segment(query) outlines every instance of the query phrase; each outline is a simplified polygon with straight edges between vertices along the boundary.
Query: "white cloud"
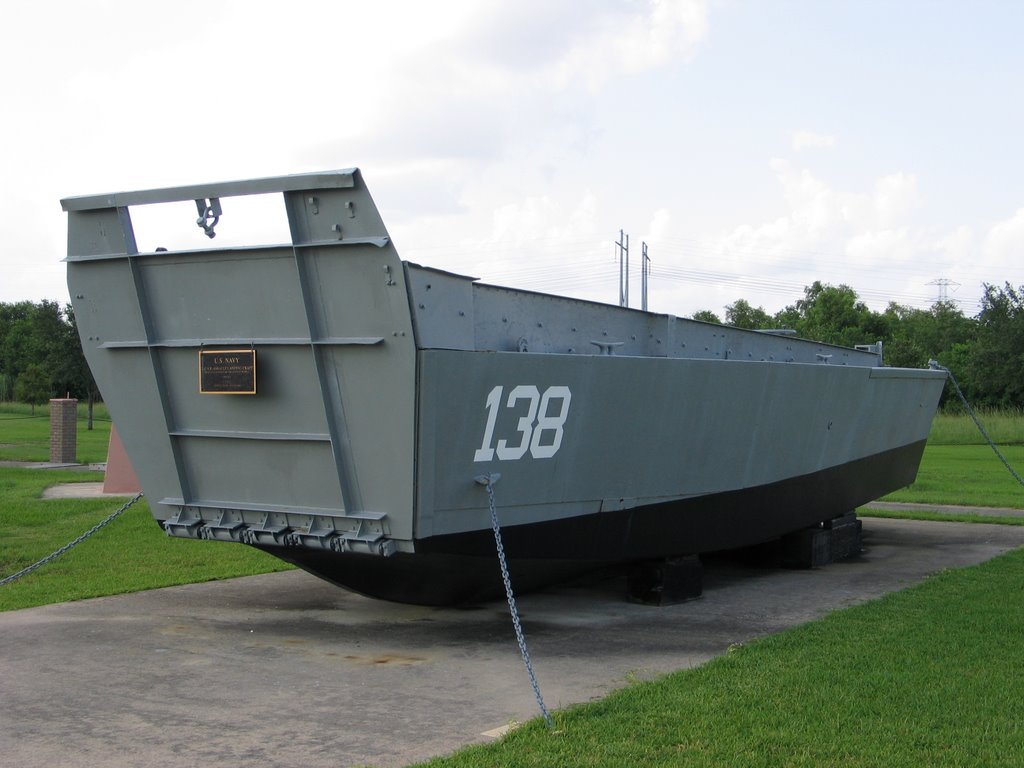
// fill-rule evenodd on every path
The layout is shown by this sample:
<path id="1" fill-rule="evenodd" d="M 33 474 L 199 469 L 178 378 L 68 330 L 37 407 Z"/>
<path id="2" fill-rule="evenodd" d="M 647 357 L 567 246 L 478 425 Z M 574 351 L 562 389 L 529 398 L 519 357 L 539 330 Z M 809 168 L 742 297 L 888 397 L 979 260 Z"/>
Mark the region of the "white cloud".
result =
<path id="1" fill-rule="evenodd" d="M 649 0 L 645 3 L 623 3 L 616 0 L 600 0 L 582 6 L 574 0 L 525 0 L 515 3 L 482 3 L 465 20 L 462 38 L 452 46 L 425 46 L 426 54 L 417 63 L 420 72 L 445 71 L 444 85 L 477 83 L 481 88 L 502 91 L 526 87 L 558 92 L 570 89 L 581 83 L 594 92 L 615 76 L 643 72 L 669 64 L 675 57 L 690 58 L 708 34 L 708 0 Z"/>
<path id="2" fill-rule="evenodd" d="M 345 149 L 375 171 L 367 177 L 404 255 L 443 267 L 499 280 L 504 260 L 513 259 L 512 269 L 529 269 L 534 263 L 607 258 L 614 229 L 629 222 L 619 219 L 609 224 L 609 206 L 623 201 L 599 193 L 591 184 L 613 184 L 591 159 L 608 107 L 599 93 L 612 79 L 667 66 L 690 57 L 709 32 L 706 0 L 634 3 L 603 0 L 583 7 L 571 0 L 530 0 L 523 3 L 481 4 L 477 12 L 460 17 L 460 36 L 454 44 L 441 39 L 392 64 L 398 90 L 367 118 L 371 126 L 359 137 L 324 144 L 306 155 Z M 438 243 L 451 234 L 453 247 L 443 248 Z"/>
<path id="3" fill-rule="evenodd" d="M 852 235 L 846 240 L 845 253 L 849 258 L 850 264 L 862 268 L 871 266 L 878 267 L 888 267 L 898 263 L 908 262 L 918 255 L 925 244 L 920 234 L 905 227 L 894 229 L 883 229 L 862 231 Z"/>
<path id="4" fill-rule="evenodd" d="M 937 279 L 950 279 L 960 283 L 949 290 L 951 295 L 966 282 L 970 282 L 969 292 L 974 293 L 976 279 L 970 276 L 975 266 L 978 247 L 974 233 L 971 228 L 965 225 L 960 225 L 953 230 L 935 239 L 933 244 L 935 273 Z"/>
<path id="5" fill-rule="evenodd" d="M 647 237 L 652 241 L 666 238 L 668 236 L 672 226 L 672 217 L 670 211 L 666 208 L 662 207 L 657 209 L 652 216 L 647 228 Z"/>
<path id="6" fill-rule="evenodd" d="M 706 0 L 650 0 L 647 14 L 624 12 L 622 6 L 614 7 L 594 24 L 589 35 L 580 39 L 562 55 L 553 71 L 554 83 L 564 88 L 578 78 L 583 80 L 592 90 L 596 90 L 609 78 L 619 74 L 634 74 L 665 65 L 675 57 L 690 57 L 708 34 L 708 10 Z"/>
<path id="7" fill-rule="evenodd" d="M 936 248 L 945 255 L 945 261 L 954 261 L 968 258 L 975 247 L 975 241 L 974 234 L 971 228 L 966 225 L 962 225 L 936 240 Z"/>
<path id="8" fill-rule="evenodd" d="M 1008 280 L 1013 283 L 1011 276 L 1020 273 L 1020 266 L 1024 260 L 1024 208 L 1018 208 L 1010 218 L 998 222 L 991 226 L 984 238 L 976 269 L 981 272 L 981 281 L 1001 285 Z"/>
<path id="9" fill-rule="evenodd" d="M 813 175 L 808 169 L 796 169 L 785 160 L 775 159 L 770 163 L 782 188 L 784 198 L 789 208 L 789 225 L 786 229 L 790 236 L 799 240 L 800 247 L 813 246 L 826 238 L 837 226 L 841 225 L 843 216 L 839 198 L 827 184 Z"/>
<path id="10" fill-rule="evenodd" d="M 402 257 L 481 278 L 487 282 L 590 298 L 601 297 L 611 300 L 613 262 L 610 234 L 599 214 L 603 206 L 595 193 L 585 189 L 579 197 L 573 198 L 562 192 L 529 196 L 517 201 L 493 202 L 489 229 L 455 232 L 445 246 L 415 246 L 438 241 L 431 231 L 437 229 L 440 221 L 421 218 L 406 221 L 396 228 L 396 240 L 413 245 L 402 248 Z"/>
<path id="11" fill-rule="evenodd" d="M 907 218 L 910 213 L 920 206 L 921 202 L 916 179 L 913 175 L 900 172 L 881 177 L 875 184 L 873 203 L 878 225 L 884 227 L 890 226 Z"/>
<path id="12" fill-rule="evenodd" d="M 13 214 L 21 201 L 32 200 L 38 214 L 18 217 L 44 236 L 17 251 L 61 270 L 64 220 L 55 201 L 65 195 L 297 172 L 358 164 L 364 168 L 391 230 L 404 234 L 402 247 L 433 246 L 456 230 L 458 242 L 494 243 L 494 215 L 508 217 L 507 236 L 516 228 L 535 237 L 599 238 L 598 195 L 586 188 L 600 173 L 564 180 L 585 165 L 604 113 L 599 91 L 613 78 L 650 71 L 690 57 L 708 33 L 708 0 L 597 1 L 583 8 L 572 0 L 546 0 L 378 4 L 314 2 L 301 16 L 287 8 L 234 1 L 210 8 L 189 0 L 171 9 L 147 10 L 116 0 L 102 0 L 109 23 L 98 24 L 94 11 L 69 6 L 52 26 L 43 7 L 18 6 L 7 33 L 0 33 L 0 59 L 9 65 L 0 82 L 18 107 L 19 120 L 7 123 L 6 147 L 47 147 L 6 153 L 3 165 L 11 177 L 23 179 L 16 193 L 6 193 L 3 208 Z M 4 227 L 5 246 L 21 241 L 22 226 Z M 64 292 L 51 276 L 42 295 Z M 12 35 L 13 24 L 37 34 Z M 24 290 L 9 278 L 3 290 Z M 34 77 L 22 76 L 27 61 Z"/>
<path id="13" fill-rule="evenodd" d="M 831 148 L 835 146 L 836 140 L 834 136 L 803 130 L 795 133 L 792 138 L 792 146 L 793 150 L 799 152 L 806 149 Z"/>
<path id="14" fill-rule="evenodd" d="M 984 250 L 987 257 L 1000 260 L 1008 260 L 1013 259 L 1019 261 L 1024 260 L 1024 208 L 1020 208 L 1008 219 L 999 222 L 992 226 L 985 237 Z"/>
<path id="15" fill-rule="evenodd" d="M 953 276 L 970 250 L 973 239 L 969 228 L 934 231 L 915 224 L 914 215 L 923 202 L 916 176 L 905 172 L 890 173 L 873 180 L 869 190 L 839 189 L 808 169 L 777 158 L 770 163 L 786 207 L 785 214 L 762 222 L 738 224 L 711 247 L 716 262 L 724 265 L 747 282 L 735 287 L 730 301 L 740 297 L 775 308 L 797 296 L 799 287 L 815 280 L 850 284 L 870 306 L 881 310 L 890 300 L 925 307 L 934 299 L 934 290 L 927 285 L 930 280 L 946 275 Z M 993 252 L 1011 251 L 1019 244 L 1024 247 L 1024 209 L 1012 219 L 993 228 L 987 240 Z M 772 294 L 788 291 L 792 294 L 787 298 L 772 298 Z"/>

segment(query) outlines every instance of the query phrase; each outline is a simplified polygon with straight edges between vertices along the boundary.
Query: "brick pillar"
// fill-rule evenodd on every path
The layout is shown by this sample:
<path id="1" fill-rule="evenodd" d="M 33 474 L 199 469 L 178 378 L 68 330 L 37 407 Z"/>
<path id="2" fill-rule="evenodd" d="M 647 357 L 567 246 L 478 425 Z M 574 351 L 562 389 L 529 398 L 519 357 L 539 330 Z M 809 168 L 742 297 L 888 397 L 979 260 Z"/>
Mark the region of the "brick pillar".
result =
<path id="1" fill-rule="evenodd" d="M 77 464 L 77 400 L 72 398 L 66 399 L 53 399 L 49 400 L 50 410 L 50 462 L 61 464 Z"/>

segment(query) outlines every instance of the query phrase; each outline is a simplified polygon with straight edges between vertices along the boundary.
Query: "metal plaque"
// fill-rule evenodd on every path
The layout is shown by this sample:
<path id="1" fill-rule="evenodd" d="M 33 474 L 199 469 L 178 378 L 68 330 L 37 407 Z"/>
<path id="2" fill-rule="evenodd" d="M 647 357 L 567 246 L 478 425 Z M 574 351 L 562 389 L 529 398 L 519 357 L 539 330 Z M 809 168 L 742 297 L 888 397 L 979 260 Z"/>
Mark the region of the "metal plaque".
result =
<path id="1" fill-rule="evenodd" d="M 256 352 L 254 348 L 243 349 L 199 350 L 199 384 L 200 394 L 256 394 Z"/>

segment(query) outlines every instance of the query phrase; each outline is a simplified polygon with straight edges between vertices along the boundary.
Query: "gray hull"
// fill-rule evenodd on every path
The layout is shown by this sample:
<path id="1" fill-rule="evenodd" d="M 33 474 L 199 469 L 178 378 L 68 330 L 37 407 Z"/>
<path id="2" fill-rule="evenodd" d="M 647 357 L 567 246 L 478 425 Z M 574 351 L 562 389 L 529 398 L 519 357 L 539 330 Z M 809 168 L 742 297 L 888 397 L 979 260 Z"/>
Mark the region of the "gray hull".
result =
<path id="1" fill-rule="evenodd" d="M 514 574 L 521 583 L 537 584 L 594 565 L 717 550 L 758 543 L 836 516 L 913 481 L 944 379 L 940 371 L 883 368 L 879 351 L 856 350 L 494 286 L 400 261 L 358 171 L 341 172 L 65 199 L 69 220 L 68 279 L 86 355 L 158 521 L 172 535 L 248 543 L 364 594 L 414 602 L 451 602 L 490 594 L 498 584 L 486 494 L 475 477 L 501 473 L 494 489 Z M 293 242 L 239 248 L 139 252 L 131 224 L 131 206 L 194 199 L 208 205 L 221 198 L 272 191 L 283 194 Z M 203 384 L 202 355 L 230 350 L 253 362 L 250 394 L 219 394 Z"/>

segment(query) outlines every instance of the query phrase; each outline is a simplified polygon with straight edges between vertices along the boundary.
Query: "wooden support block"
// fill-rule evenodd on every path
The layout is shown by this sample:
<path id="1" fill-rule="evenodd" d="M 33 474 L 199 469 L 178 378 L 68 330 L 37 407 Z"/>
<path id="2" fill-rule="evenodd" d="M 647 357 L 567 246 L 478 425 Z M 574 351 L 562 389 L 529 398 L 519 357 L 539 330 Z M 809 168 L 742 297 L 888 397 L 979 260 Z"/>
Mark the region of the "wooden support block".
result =
<path id="1" fill-rule="evenodd" d="M 861 551 L 861 522 L 852 511 L 851 513 L 823 522 L 820 526 L 801 530 L 782 537 L 782 563 L 784 567 L 795 568 L 812 568 L 840 561 L 855 555 Z"/>
<path id="2" fill-rule="evenodd" d="M 661 606 L 671 605 L 702 596 L 703 585 L 703 568 L 698 556 L 691 555 L 681 557 L 638 563 L 633 566 L 628 578 L 628 599 L 632 602 Z"/>

